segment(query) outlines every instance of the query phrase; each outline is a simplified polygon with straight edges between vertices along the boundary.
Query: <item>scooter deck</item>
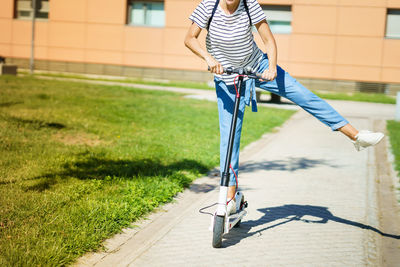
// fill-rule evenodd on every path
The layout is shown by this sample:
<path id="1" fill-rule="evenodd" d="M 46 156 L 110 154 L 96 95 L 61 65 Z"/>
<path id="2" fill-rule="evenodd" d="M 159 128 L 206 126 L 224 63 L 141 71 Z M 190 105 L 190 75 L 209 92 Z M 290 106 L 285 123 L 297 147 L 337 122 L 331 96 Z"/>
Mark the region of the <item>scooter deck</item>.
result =
<path id="1" fill-rule="evenodd" d="M 239 221 L 247 214 L 247 211 L 244 209 L 240 211 L 240 212 L 232 214 L 228 217 L 229 220 L 228 225 L 229 229 L 230 229 L 235 226 L 238 222 Z"/>

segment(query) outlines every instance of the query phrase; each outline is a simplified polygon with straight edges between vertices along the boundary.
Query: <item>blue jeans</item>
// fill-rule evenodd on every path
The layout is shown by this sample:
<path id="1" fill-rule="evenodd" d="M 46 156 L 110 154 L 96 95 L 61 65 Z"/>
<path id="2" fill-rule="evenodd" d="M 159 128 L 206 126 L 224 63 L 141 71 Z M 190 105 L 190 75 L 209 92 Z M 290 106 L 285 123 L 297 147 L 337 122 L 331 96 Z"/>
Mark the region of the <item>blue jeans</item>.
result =
<path id="1" fill-rule="evenodd" d="M 276 79 L 268 82 L 251 79 L 245 81 L 242 86 L 246 86 L 242 93 L 240 102 L 234 142 L 232 153 L 231 166 L 238 175 L 240 140 L 245 108 L 245 94 L 248 98 L 249 93 L 255 86 L 286 98 L 298 105 L 329 127 L 334 131 L 348 124 L 348 121 L 342 117 L 339 113 L 323 100 L 314 94 L 303 86 L 287 72 L 278 66 Z M 233 115 L 234 104 L 236 93 L 234 85 L 227 85 L 216 77 L 215 81 L 219 115 L 220 139 L 220 163 L 221 175 L 224 170 L 231 120 Z M 257 72 L 262 73 L 268 66 L 268 57 L 264 55 Z M 236 185 L 234 174 L 230 172 L 230 179 L 229 186 Z"/>

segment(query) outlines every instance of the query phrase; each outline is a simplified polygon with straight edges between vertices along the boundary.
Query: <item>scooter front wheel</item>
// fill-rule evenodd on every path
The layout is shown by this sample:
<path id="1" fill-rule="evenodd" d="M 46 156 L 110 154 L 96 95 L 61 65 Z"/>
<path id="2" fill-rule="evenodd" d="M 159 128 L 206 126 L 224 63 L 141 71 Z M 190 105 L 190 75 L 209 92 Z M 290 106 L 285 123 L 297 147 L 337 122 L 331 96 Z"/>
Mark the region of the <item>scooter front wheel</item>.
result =
<path id="1" fill-rule="evenodd" d="M 215 215 L 214 222 L 213 231 L 213 235 L 212 246 L 215 248 L 220 248 L 222 245 L 222 237 L 224 230 L 224 226 L 225 216 L 221 216 Z"/>

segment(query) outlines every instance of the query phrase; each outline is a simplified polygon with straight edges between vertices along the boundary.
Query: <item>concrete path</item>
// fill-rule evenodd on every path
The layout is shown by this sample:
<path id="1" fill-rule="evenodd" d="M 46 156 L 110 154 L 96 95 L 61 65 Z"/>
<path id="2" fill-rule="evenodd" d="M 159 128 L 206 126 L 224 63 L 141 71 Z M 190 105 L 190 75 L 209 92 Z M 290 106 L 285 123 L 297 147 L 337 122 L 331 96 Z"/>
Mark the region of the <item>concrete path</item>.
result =
<path id="1" fill-rule="evenodd" d="M 236 228 L 224 236 L 222 249 L 214 249 L 211 245 L 212 232 L 208 230 L 211 216 L 198 213 L 199 208 L 212 204 L 217 201 L 219 177 L 214 169 L 208 177 L 200 178 L 185 192 L 178 195 L 175 202 L 167 205 L 138 224 L 136 228 L 129 229 L 105 242 L 106 251 L 87 255 L 78 260 L 77 266 L 387 266 L 381 244 L 383 239 L 389 239 L 394 248 L 391 253 L 400 253 L 400 230 L 381 229 L 378 188 L 379 174 L 376 169 L 375 149 L 371 148 L 357 153 L 352 144 L 338 133 L 334 133 L 304 111 L 299 111 L 276 133 L 266 135 L 261 139 L 245 148 L 241 154 L 240 187 L 249 203 L 248 214 L 243 220 L 240 228 Z M 374 129 L 376 122 L 394 118 L 395 105 L 373 104 L 338 101 L 328 101 L 355 126 L 360 129 Z M 215 92 L 203 93 L 202 95 L 210 96 Z M 379 146 L 386 146 L 383 141 Z"/>

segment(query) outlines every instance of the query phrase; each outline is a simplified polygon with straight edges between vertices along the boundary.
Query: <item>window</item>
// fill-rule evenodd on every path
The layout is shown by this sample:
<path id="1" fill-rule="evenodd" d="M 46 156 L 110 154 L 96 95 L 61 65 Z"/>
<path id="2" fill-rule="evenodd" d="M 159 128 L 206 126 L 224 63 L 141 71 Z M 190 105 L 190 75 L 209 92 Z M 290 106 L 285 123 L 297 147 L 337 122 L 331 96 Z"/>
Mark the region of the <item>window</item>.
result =
<path id="1" fill-rule="evenodd" d="M 32 4 L 32 0 L 16 0 L 15 3 L 15 18 L 20 19 L 31 19 L 33 14 Z M 44 19 L 46 20 L 48 19 L 49 9 L 49 0 L 36 0 L 36 8 L 37 6 L 36 18 L 40 19 Z"/>
<path id="2" fill-rule="evenodd" d="M 283 34 L 290 34 L 292 30 L 291 21 L 292 21 L 292 17 L 291 6 L 271 5 L 262 5 L 262 8 L 267 18 L 268 23 L 272 32 L 272 33 Z"/>
<path id="3" fill-rule="evenodd" d="M 128 25 L 140 26 L 163 27 L 165 24 L 165 20 L 164 1 L 138 1 L 129 1 L 128 4 L 129 9 L 128 10 Z"/>
<path id="4" fill-rule="evenodd" d="M 393 38 L 400 39 L 400 9 L 388 9 L 387 13 L 386 32 L 386 38 Z"/>

